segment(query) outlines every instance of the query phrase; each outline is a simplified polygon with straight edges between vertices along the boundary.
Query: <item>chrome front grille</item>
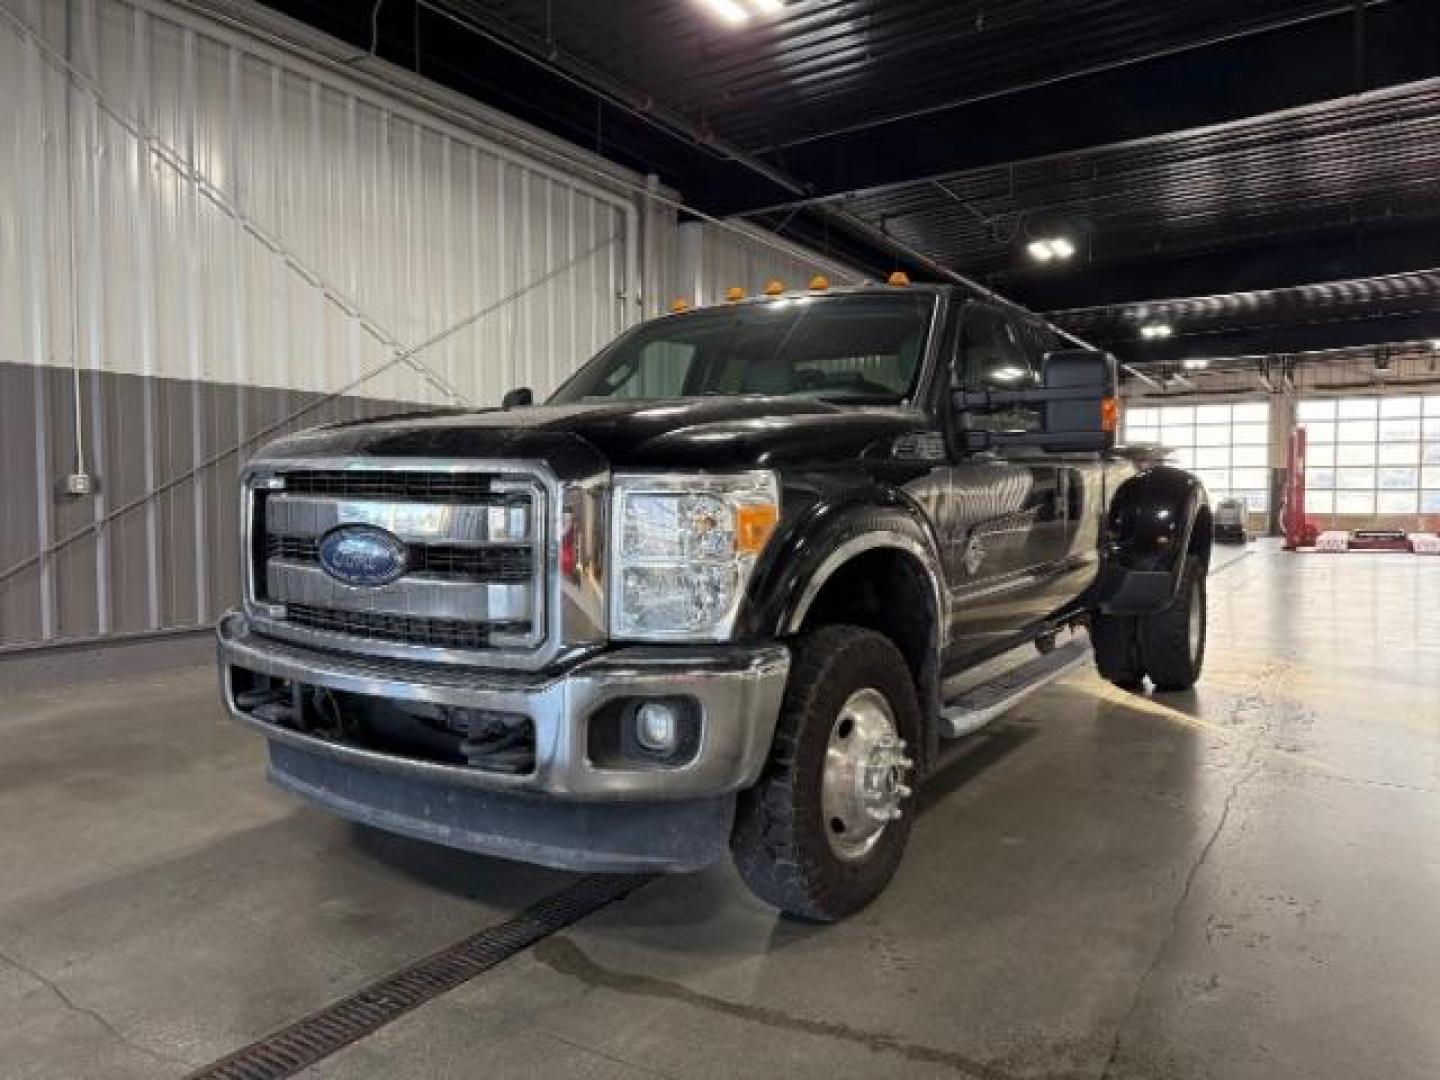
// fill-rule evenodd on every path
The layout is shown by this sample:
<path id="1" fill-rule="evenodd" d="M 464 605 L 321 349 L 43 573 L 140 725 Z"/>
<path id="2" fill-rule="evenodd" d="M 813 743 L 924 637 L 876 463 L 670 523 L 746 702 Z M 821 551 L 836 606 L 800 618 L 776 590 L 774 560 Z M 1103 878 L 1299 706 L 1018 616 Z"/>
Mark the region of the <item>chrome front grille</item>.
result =
<path id="1" fill-rule="evenodd" d="M 342 468 L 254 467 L 244 481 L 250 558 L 246 577 L 247 609 L 270 633 L 314 644 L 390 656 L 489 663 L 500 653 L 533 652 L 546 642 L 550 602 L 547 572 L 555 488 L 538 472 L 519 471 L 510 462 L 431 470 L 368 464 L 362 460 Z M 402 575 L 381 585 L 355 585 L 334 577 L 321 565 L 321 544 L 330 531 L 347 525 L 369 525 L 386 531 L 403 543 L 406 557 Z"/>

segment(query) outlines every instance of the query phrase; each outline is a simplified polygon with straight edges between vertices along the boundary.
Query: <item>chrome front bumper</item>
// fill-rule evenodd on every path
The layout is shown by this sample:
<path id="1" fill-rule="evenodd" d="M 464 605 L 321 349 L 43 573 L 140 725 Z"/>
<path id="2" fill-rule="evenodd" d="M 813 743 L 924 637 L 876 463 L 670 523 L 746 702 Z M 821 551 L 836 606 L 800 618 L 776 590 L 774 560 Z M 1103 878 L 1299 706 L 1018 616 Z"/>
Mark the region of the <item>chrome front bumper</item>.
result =
<path id="1" fill-rule="evenodd" d="M 457 788 L 546 795 L 565 800 L 614 802 L 695 799 L 731 793 L 754 784 L 769 752 L 789 666 L 789 651 L 783 646 L 627 647 L 583 660 L 555 675 L 368 658 L 312 649 L 259 635 L 241 613 L 231 613 L 219 622 L 218 645 L 222 693 L 230 715 L 280 745 L 369 772 Z M 532 774 L 514 775 L 403 757 L 319 738 L 262 720 L 236 707 L 232 668 L 352 693 L 521 714 L 531 717 L 535 731 L 536 764 Z M 701 720 L 700 746 L 691 761 L 674 767 L 594 765 L 586 754 L 589 718 L 615 698 L 690 696 L 698 704 Z"/>

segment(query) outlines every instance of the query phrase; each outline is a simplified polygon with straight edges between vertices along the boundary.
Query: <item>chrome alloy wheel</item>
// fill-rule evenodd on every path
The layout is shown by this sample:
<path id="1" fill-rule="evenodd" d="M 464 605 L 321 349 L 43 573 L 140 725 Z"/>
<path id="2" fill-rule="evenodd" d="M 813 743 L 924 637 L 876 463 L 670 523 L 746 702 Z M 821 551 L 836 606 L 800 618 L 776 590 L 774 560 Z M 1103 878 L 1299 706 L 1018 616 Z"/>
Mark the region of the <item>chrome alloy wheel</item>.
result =
<path id="1" fill-rule="evenodd" d="M 822 777 L 822 810 L 826 832 L 833 854 L 847 862 L 863 858 L 874 848 L 890 822 L 902 816 L 901 803 L 912 791 L 903 781 L 914 763 L 905 756 L 906 743 L 898 736 L 892 707 L 880 691 L 867 688 L 853 693 L 841 707 L 830 732 Z"/>

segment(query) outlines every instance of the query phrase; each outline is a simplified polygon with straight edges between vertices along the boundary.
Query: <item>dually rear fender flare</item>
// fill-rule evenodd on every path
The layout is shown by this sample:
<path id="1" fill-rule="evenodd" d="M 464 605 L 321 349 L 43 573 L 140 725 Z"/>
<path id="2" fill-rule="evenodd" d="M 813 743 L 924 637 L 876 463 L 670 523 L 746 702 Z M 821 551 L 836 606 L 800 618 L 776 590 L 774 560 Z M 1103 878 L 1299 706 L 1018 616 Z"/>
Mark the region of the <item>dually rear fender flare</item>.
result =
<path id="1" fill-rule="evenodd" d="M 1186 554 L 1197 553 L 1208 566 L 1211 536 L 1196 533 L 1200 522 L 1210 520 L 1209 502 L 1203 485 L 1190 473 L 1168 466 L 1156 466 L 1127 479 L 1116 491 L 1107 510 L 1101 552 L 1101 571 L 1096 583 L 1095 606 L 1107 613 L 1144 613 L 1161 610 L 1173 603 L 1180 585 Z"/>

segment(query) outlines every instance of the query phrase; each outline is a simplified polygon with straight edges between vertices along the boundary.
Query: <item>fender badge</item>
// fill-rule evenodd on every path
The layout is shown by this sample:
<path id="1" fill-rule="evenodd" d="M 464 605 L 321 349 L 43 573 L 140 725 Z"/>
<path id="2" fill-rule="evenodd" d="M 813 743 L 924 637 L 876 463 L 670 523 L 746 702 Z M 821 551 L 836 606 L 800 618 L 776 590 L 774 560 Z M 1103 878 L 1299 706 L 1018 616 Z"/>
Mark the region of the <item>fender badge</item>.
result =
<path id="1" fill-rule="evenodd" d="M 964 548 L 962 558 L 965 571 L 972 576 L 978 573 L 981 567 L 985 554 L 979 533 L 972 533 Z"/>

